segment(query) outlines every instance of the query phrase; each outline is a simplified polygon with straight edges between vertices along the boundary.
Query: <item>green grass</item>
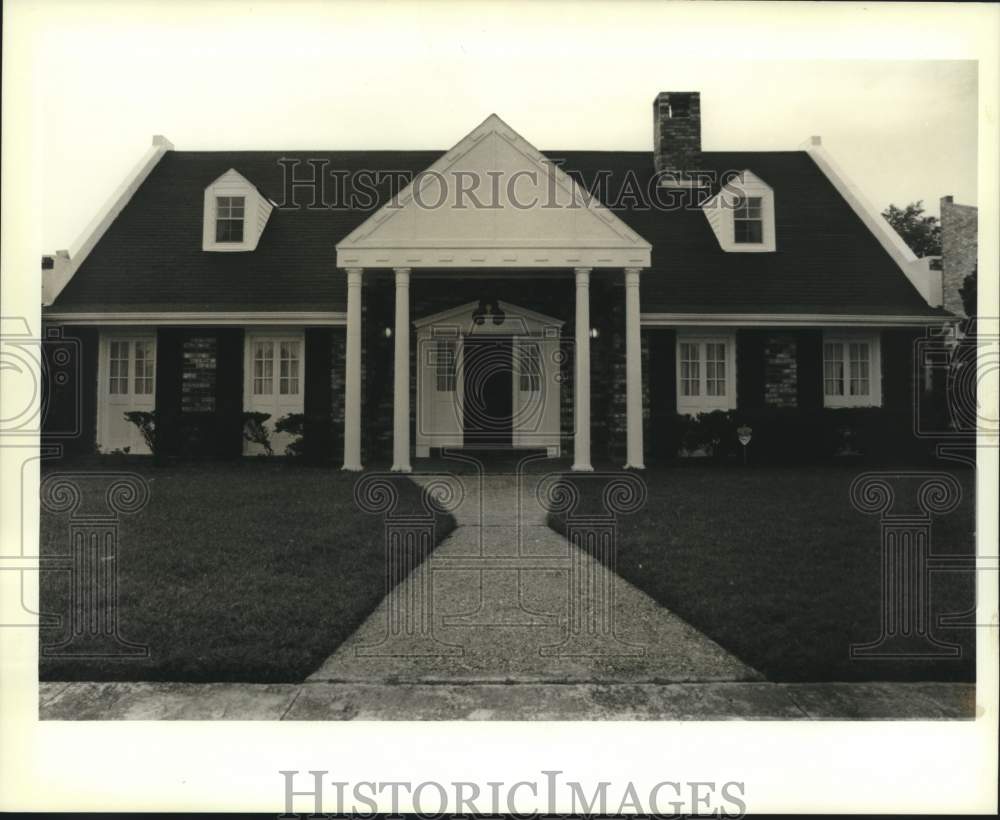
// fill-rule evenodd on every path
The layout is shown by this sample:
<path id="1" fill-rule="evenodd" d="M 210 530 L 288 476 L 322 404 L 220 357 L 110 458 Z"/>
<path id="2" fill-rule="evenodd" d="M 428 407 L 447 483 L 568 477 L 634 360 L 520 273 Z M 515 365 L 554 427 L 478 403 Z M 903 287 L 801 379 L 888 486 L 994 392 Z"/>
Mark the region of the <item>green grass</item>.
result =
<path id="1" fill-rule="evenodd" d="M 386 592 L 382 515 L 363 513 L 352 500 L 356 474 L 266 459 L 156 467 L 148 459 L 103 459 L 53 465 L 45 473 L 80 470 L 139 472 L 150 484 L 150 503 L 137 514 L 121 518 L 118 554 L 119 585 L 118 616 L 122 637 L 149 646 L 149 659 L 40 658 L 41 680 L 127 680 L 296 682 L 313 672 L 377 606 Z M 40 602 L 43 613 L 68 613 L 69 574 L 48 570 L 41 573 Z M 68 554 L 69 514 L 42 513 L 41 546 L 43 557 Z M 400 493 L 399 513 L 421 510 L 421 490 L 407 478 L 393 479 Z M 84 504 L 102 506 L 102 481 L 83 480 Z M 54 644 L 67 634 L 67 626 L 42 628 L 41 644 Z M 450 515 L 436 515 L 438 540 L 455 526 Z"/>
<path id="2" fill-rule="evenodd" d="M 865 515 L 852 508 L 847 491 L 860 470 L 836 465 L 811 468 L 741 468 L 688 465 L 642 473 L 650 496 L 640 513 L 621 518 L 617 572 L 769 678 L 776 681 L 974 680 L 975 633 L 969 628 L 933 628 L 935 637 L 962 645 L 962 658 L 926 660 L 851 660 L 848 646 L 877 639 L 880 631 L 880 531 L 878 515 Z M 963 501 L 953 513 L 933 519 L 932 549 L 935 553 L 968 554 L 974 553 L 974 472 L 960 469 L 952 471 L 963 487 Z M 931 583 L 934 614 L 967 611 L 975 602 L 972 573 L 934 573 Z M 896 492 L 902 509 L 913 509 L 916 484 L 905 480 Z M 592 481 L 580 480 L 583 510 L 594 509 L 598 503 Z M 562 533 L 565 521 L 552 515 L 549 524 Z"/>

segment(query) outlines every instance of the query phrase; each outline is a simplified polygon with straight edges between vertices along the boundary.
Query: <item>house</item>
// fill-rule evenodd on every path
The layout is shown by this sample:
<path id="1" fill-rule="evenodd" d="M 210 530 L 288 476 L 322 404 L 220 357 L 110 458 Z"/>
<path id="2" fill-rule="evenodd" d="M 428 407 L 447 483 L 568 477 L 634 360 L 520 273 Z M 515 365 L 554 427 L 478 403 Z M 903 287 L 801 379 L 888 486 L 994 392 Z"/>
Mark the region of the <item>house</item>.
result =
<path id="1" fill-rule="evenodd" d="M 278 454 L 294 442 L 353 471 L 391 454 L 393 469 L 404 471 L 439 448 L 529 448 L 571 458 L 579 471 L 606 457 L 633 469 L 676 450 L 674 421 L 718 410 L 763 420 L 816 419 L 825 411 L 868 410 L 910 430 L 914 339 L 951 316 L 941 305 L 941 273 L 923 267 L 813 136 L 799 151 L 702 151 L 699 92 L 662 92 L 654 101 L 651 151 L 540 151 L 494 114 L 447 151 L 179 151 L 160 136 L 75 249 L 43 258 L 43 320 L 79 351 L 79 434 L 71 444 L 82 450 L 148 452 L 144 438 L 125 412 L 155 413 L 156 449 L 168 454 L 229 456 L 261 452 L 264 445 L 243 435 L 254 412 Z M 74 398 L 53 386 L 50 415 L 71 413 Z"/>

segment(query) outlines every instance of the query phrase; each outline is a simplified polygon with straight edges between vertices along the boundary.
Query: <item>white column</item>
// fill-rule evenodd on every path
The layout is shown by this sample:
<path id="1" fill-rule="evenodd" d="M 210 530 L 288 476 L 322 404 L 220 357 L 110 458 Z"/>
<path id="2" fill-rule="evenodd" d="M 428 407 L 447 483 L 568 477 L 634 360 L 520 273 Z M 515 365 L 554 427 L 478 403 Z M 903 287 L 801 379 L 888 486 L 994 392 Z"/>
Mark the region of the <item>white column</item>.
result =
<path id="1" fill-rule="evenodd" d="M 574 358 L 575 366 L 574 396 L 575 400 L 574 426 L 575 430 L 575 450 L 572 471 L 592 471 L 590 440 L 591 427 L 590 412 L 591 389 L 590 384 L 590 331 L 589 294 L 590 268 L 576 268 L 575 273 L 576 289 L 575 344 Z"/>
<path id="2" fill-rule="evenodd" d="M 362 471 L 361 454 L 361 393 L 362 301 L 362 269 L 358 268 L 346 269 L 348 279 L 345 378 L 344 447 L 344 457 L 343 470 Z"/>
<path id="3" fill-rule="evenodd" d="M 394 400 L 393 411 L 394 427 L 392 472 L 411 472 L 410 455 L 410 426 L 409 381 L 410 358 L 409 351 L 409 294 L 410 268 L 396 268 L 395 273 L 395 317 L 394 340 Z"/>
<path id="4" fill-rule="evenodd" d="M 644 469 L 642 410 L 642 365 L 640 319 L 640 268 L 625 268 L 626 351 L 626 411 L 627 433 L 627 456 L 625 468 Z"/>

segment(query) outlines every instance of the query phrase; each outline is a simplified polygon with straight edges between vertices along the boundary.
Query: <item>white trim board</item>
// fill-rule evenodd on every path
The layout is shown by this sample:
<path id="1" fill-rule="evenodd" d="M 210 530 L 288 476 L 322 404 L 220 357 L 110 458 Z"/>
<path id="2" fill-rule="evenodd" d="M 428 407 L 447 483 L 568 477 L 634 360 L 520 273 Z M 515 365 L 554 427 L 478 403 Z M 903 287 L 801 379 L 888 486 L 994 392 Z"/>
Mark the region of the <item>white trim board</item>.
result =
<path id="1" fill-rule="evenodd" d="M 809 327 L 832 326 L 873 327 L 895 326 L 914 327 L 937 326 L 956 321 L 956 317 L 946 316 L 933 317 L 921 316 L 822 314 L 707 314 L 677 313 L 642 313 L 641 326 L 646 327 L 699 326 L 778 327 Z"/>
<path id="2" fill-rule="evenodd" d="M 167 313 L 147 312 L 126 313 L 118 312 L 103 313 L 99 312 L 80 313 L 62 312 L 43 312 L 42 319 L 46 322 L 73 325 L 147 325 L 170 326 L 186 325 L 195 326 L 278 326 L 285 325 L 346 326 L 346 312 L 171 312 Z"/>
<path id="3" fill-rule="evenodd" d="M 52 304 L 71 279 L 112 223 L 126 206 L 132 197 L 164 155 L 175 147 L 170 141 L 160 134 L 152 137 L 152 145 L 126 178 L 115 190 L 72 246 L 69 252 L 56 252 L 53 269 L 42 271 L 42 301 L 43 307 Z"/>

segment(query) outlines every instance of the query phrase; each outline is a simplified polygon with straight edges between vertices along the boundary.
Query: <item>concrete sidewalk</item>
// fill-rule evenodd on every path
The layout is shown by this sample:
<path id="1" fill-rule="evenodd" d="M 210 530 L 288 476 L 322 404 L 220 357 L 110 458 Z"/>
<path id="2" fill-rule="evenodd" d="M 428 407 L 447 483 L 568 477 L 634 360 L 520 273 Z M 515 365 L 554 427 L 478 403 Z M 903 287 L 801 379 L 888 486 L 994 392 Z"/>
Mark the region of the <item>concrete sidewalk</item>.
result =
<path id="1" fill-rule="evenodd" d="M 948 720 L 976 717 L 974 684 L 931 683 L 836 683 L 782 684 L 755 682 L 711 682 L 699 683 L 598 685 L 594 684 L 422 684 L 308 683 L 302 684 L 40 683 L 39 716 L 41 720 L 555 720 Z"/>
<path id="2" fill-rule="evenodd" d="M 546 512 L 536 495 L 540 475 L 498 475 L 462 476 L 464 501 L 453 511 L 458 527 L 381 604 L 350 638 L 309 677 L 309 682 L 358 683 L 536 683 L 619 684 L 763 680 L 762 675 L 546 525 Z M 576 610 L 578 622 L 595 626 L 590 634 L 570 636 L 568 624 L 574 612 L 569 590 L 573 579 L 590 590 L 594 606 L 585 611 Z M 411 630 L 398 626 L 408 618 Z M 417 484 L 428 480 L 416 474 Z"/>

